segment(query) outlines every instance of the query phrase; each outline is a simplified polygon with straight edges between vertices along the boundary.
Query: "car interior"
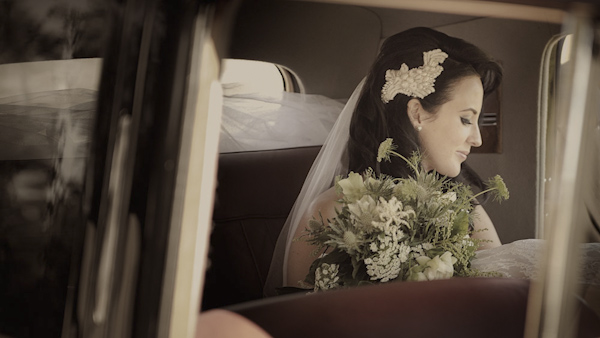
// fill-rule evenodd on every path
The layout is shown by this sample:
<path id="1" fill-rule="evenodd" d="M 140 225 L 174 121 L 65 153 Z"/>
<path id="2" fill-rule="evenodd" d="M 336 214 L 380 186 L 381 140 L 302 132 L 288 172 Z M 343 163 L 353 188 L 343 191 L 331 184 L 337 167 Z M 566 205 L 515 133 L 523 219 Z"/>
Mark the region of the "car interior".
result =
<path id="1" fill-rule="evenodd" d="M 568 1 L 402 1 L 320 0 L 122 1 L 81 3 L 63 0 L 42 5 L 34 0 L 0 0 L 0 37 L 7 47 L 0 54 L 0 277 L 0 318 L 0 337 L 193 337 L 198 316 L 213 310 L 226 310 L 243 316 L 274 337 L 340 336 L 481 337 L 600 337 L 600 285 L 577 285 L 577 263 L 600 267 L 600 249 L 590 262 L 579 262 L 577 244 L 600 242 L 600 118 L 596 105 L 600 65 L 597 47 L 598 5 Z M 368 72 L 384 39 L 398 32 L 417 26 L 429 27 L 473 43 L 492 55 L 504 68 L 502 87 L 485 99 L 480 127 L 484 144 L 469 156 L 469 164 L 482 178 L 501 174 L 510 190 L 510 200 L 485 205 L 503 243 L 540 238 L 549 242 L 537 281 L 506 278 L 459 278 L 422 282 L 392 283 L 328 292 L 265 297 L 264 288 L 278 237 L 318 153 L 350 95 Z M 600 280 L 600 270 L 588 279 Z"/>
<path id="2" fill-rule="evenodd" d="M 543 216 L 537 214 L 539 199 L 539 161 L 534 160 L 542 147 L 552 147 L 554 134 L 547 137 L 552 141 L 540 140 L 536 132 L 542 120 L 538 111 L 538 90 L 540 63 L 552 40 L 564 42 L 561 23 L 550 20 L 523 20 L 371 7 L 293 1 L 289 2 L 251 2 L 241 4 L 233 27 L 229 49 L 225 54 L 228 58 L 267 61 L 294 70 L 308 95 L 321 95 L 343 102 L 366 73 L 366 68 L 376 55 L 379 45 L 387 36 L 412 26 L 426 26 L 460 36 L 483 47 L 501 62 L 506 74 L 501 90 L 496 95 L 486 99 L 485 107 L 490 123 L 482 122 L 483 143 L 495 145 L 477 150 L 470 163 L 480 173 L 502 172 L 510 188 L 512 198 L 500 205 L 485 206 L 497 226 L 503 244 L 525 238 L 543 238 Z M 263 298 L 262 289 L 267 275 L 276 239 L 312 162 L 318 151 L 318 147 L 287 147 L 277 150 L 268 149 L 219 154 L 218 181 L 209 256 L 210 266 L 206 275 L 202 307 L 206 310 Z M 596 217 L 582 209 L 580 221 L 586 226 L 586 241 L 597 241 L 598 231 Z M 278 305 L 266 304 L 258 315 L 261 324 L 270 325 L 271 321 L 281 323 L 289 313 L 282 314 L 281 321 L 273 321 L 271 317 Z M 254 319 L 254 307 L 242 305 L 232 307 Z M 278 30 L 283 21 L 296 23 L 286 27 L 286 37 L 283 41 Z M 593 306 L 596 291 L 589 289 L 582 297 Z M 590 152 L 591 159 L 586 168 L 598 168 Z M 324 33 L 322 27 L 332 22 L 337 24 Z M 337 55 L 347 55 L 338 62 L 331 62 Z M 556 152 L 551 149 L 545 152 L 550 158 Z M 560 62 L 560 56 L 554 47 L 554 57 Z M 511 49 L 499 47 L 510 41 Z M 226 209 L 233 218 L 223 218 Z M 243 265 L 231 264 L 239 261 L 249 261 Z M 350 40 L 362 47 L 353 48 Z M 551 161 L 546 159 L 549 172 Z M 327 82 L 336 79 L 335 85 Z M 251 191 L 249 196 L 241 192 Z M 262 210 L 266 204 L 270 210 Z M 517 333 L 521 327 L 513 327 Z"/>

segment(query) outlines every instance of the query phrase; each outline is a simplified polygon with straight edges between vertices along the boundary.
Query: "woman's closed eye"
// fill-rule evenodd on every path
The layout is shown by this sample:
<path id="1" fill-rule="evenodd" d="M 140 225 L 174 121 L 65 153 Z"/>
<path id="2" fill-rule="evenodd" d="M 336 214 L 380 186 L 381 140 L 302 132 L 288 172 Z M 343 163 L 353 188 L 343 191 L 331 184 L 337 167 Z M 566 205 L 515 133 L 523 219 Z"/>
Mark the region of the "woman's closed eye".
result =
<path id="1" fill-rule="evenodd" d="M 471 125 L 472 123 L 469 119 L 462 117 L 461 118 L 461 123 L 465 125 Z"/>

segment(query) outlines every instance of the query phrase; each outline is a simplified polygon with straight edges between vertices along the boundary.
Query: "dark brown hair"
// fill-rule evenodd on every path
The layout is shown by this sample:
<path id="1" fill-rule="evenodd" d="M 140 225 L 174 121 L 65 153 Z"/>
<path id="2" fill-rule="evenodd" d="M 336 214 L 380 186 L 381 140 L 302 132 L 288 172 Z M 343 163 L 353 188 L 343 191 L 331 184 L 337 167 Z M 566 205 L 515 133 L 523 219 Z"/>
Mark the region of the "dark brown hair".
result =
<path id="1" fill-rule="evenodd" d="M 455 83 L 466 77 L 475 75 L 481 78 L 485 97 L 498 87 L 502 78 L 502 68 L 480 49 L 472 44 L 429 28 L 420 27 L 407 30 L 387 38 L 367 77 L 350 125 L 350 136 L 347 147 L 350 171 L 361 172 L 370 167 L 375 169 L 378 145 L 388 137 L 393 138 L 399 153 L 407 157 L 420 148 L 418 134 L 411 123 L 406 110 L 408 101 L 413 98 L 399 93 L 387 104 L 381 100 L 381 91 L 385 81 L 385 74 L 388 69 L 399 69 L 404 62 L 410 69 L 423 65 L 423 53 L 438 48 L 449 55 L 442 65 L 444 70 L 435 80 L 435 91 L 419 101 L 424 109 L 431 113 L 436 113 L 440 106 L 450 100 Z M 381 162 L 381 172 L 396 177 L 406 177 L 412 173 L 401 159 L 395 158 L 390 162 Z M 480 186 L 482 180 L 464 164 L 460 175 L 456 179 Z"/>

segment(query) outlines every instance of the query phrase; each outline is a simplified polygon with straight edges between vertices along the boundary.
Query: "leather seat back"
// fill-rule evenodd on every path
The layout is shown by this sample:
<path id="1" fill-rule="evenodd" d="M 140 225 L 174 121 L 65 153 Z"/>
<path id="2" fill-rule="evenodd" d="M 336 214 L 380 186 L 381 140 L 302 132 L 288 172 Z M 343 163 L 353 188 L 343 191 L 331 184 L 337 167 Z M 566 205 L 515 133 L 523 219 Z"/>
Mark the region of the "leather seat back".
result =
<path id="1" fill-rule="evenodd" d="M 207 309 L 262 298 L 265 279 L 267 275 L 276 241 L 299 192 L 306 176 L 321 146 L 219 154 L 218 183 L 213 219 L 213 230 L 210 241 L 211 245 L 209 255 L 210 265 L 206 275 L 202 309 Z"/>

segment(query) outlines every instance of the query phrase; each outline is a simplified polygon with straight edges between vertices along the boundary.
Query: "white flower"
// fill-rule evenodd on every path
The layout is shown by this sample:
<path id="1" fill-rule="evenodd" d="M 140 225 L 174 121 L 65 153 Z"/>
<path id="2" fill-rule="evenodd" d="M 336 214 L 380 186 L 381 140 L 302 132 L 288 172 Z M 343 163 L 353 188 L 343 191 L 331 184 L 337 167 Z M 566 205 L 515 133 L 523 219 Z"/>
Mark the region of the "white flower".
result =
<path id="1" fill-rule="evenodd" d="M 368 275 L 371 276 L 370 280 L 378 280 L 381 282 L 387 282 L 398 277 L 400 271 L 400 267 L 401 263 L 399 257 L 391 253 L 390 250 L 381 250 L 379 254 L 374 257 L 365 260 Z"/>
<path id="2" fill-rule="evenodd" d="M 457 259 L 448 251 L 441 255 L 442 256 L 437 255 L 433 258 L 425 256 L 421 256 L 416 258 L 417 261 L 422 269 L 421 273 L 425 276 L 426 280 L 447 279 L 452 277 L 454 273 L 454 269 L 453 264 L 457 262 Z M 420 272 L 416 272 L 408 278 L 412 280 L 423 280 L 417 278 L 423 278 L 419 273 Z"/>
<path id="3" fill-rule="evenodd" d="M 393 150 L 397 148 L 396 147 L 393 143 L 393 139 L 391 138 L 387 138 L 386 140 L 381 143 L 378 149 L 377 163 L 378 162 L 380 162 L 384 160 L 389 161 L 390 161 L 390 155 Z"/>
<path id="4" fill-rule="evenodd" d="M 425 254 L 424 250 L 423 245 L 419 244 L 419 245 L 414 246 L 410 248 L 412 253 L 413 253 L 413 257 L 425 256 Z"/>
<path id="5" fill-rule="evenodd" d="M 415 273 L 410 275 L 408 278 L 409 281 L 426 281 L 427 279 L 427 278 L 423 272 L 417 272 Z"/>
<path id="6" fill-rule="evenodd" d="M 331 289 L 339 287 L 339 279 L 338 275 L 339 269 L 339 265 L 334 264 L 322 263 L 315 271 L 315 278 L 314 291 Z"/>
<path id="7" fill-rule="evenodd" d="M 349 212 L 350 211 L 352 220 L 358 223 L 359 226 L 367 227 L 365 228 L 369 229 L 373 225 L 373 221 L 379 221 L 379 209 L 377 204 L 375 200 L 369 195 L 365 195 L 358 200 L 353 203 L 347 204 Z"/>
<path id="8" fill-rule="evenodd" d="M 416 215 L 412 209 L 403 210 L 403 206 L 401 201 L 400 201 L 394 196 L 388 202 L 382 197 L 380 197 L 378 206 L 379 216 L 380 221 L 374 221 L 373 226 L 386 232 L 386 233 L 390 231 L 388 227 L 392 226 L 398 227 L 402 225 L 409 226 L 407 219 L 412 215 Z"/>
<path id="9" fill-rule="evenodd" d="M 407 261 L 409 257 L 409 255 L 411 251 L 411 247 L 403 243 L 401 243 L 398 250 L 398 256 L 401 262 L 403 263 Z"/>
<path id="10" fill-rule="evenodd" d="M 430 250 L 434 248 L 434 245 L 430 243 L 423 243 L 422 246 L 423 249 L 426 250 Z"/>
<path id="11" fill-rule="evenodd" d="M 397 278 L 401 269 L 401 264 L 407 261 L 410 251 L 410 247 L 403 243 L 398 243 L 398 236 L 401 231 L 395 233 L 381 234 L 370 244 L 370 249 L 374 254 L 365 259 L 364 262 L 366 264 L 367 272 L 371 280 L 378 280 L 381 282 L 386 282 Z"/>
<path id="12" fill-rule="evenodd" d="M 352 172 L 350 172 L 347 178 L 339 180 L 337 184 L 341 189 L 344 196 L 349 203 L 353 202 L 359 199 L 365 195 L 366 191 L 365 185 L 363 179 L 362 175 Z"/>

